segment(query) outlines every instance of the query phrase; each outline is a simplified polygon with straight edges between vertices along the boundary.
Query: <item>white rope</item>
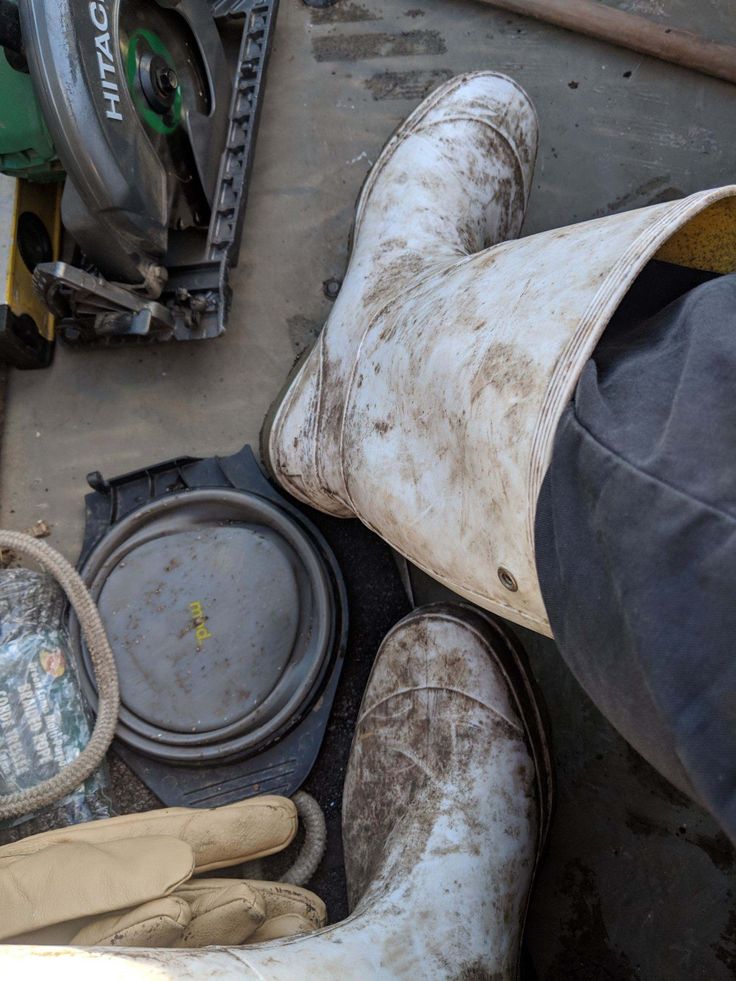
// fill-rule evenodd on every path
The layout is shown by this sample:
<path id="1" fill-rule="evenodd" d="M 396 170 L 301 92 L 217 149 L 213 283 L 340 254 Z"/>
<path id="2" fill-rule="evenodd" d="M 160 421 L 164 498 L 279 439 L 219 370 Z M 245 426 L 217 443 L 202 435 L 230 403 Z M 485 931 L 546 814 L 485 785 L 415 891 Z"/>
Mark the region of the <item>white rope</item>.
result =
<path id="1" fill-rule="evenodd" d="M 92 662 L 99 699 L 96 722 L 89 743 L 76 758 L 51 778 L 23 791 L 0 796 L 0 820 L 31 814 L 61 799 L 81 785 L 97 768 L 103 760 L 112 741 L 117 724 L 120 702 L 118 678 L 114 658 L 98 610 L 84 582 L 69 562 L 48 544 L 23 533 L 0 530 L 0 550 L 7 549 L 36 562 L 57 581 L 69 600 L 78 618 Z"/>
<path id="2" fill-rule="evenodd" d="M 325 854 L 327 839 L 326 823 L 321 807 L 315 799 L 303 790 L 294 795 L 292 799 L 305 829 L 305 839 L 299 854 L 290 869 L 282 876 L 280 881 L 294 885 L 303 886 L 309 882 Z"/>

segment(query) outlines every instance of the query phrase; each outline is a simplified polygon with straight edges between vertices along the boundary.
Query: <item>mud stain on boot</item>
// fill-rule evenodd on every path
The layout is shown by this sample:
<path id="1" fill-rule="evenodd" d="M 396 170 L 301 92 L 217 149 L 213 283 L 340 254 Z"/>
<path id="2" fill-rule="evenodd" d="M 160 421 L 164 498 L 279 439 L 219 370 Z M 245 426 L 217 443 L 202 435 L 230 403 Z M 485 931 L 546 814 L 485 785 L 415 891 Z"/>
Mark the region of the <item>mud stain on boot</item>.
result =
<path id="1" fill-rule="evenodd" d="M 388 71 L 375 74 L 364 83 L 375 101 L 392 100 L 419 100 L 424 98 L 438 86 L 453 76 L 454 72 L 449 69 L 435 69 L 400 72 Z"/>
<path id="2" fill-rule="evenodd" d="M 313 53 L 318 62 L 354 61 L 373 58 L 403 56 L 444 54 L 447 49 L 443 38 L 437 31 L 417 30 L 398 34 L 380 33 L 370 33 L 350 35 L 333 35 L 315 38 L 312 43 Z"/>
<path id="3" fill-rule="evenodd" d="M 457 972 L 452 975 L 452 981 L 503 981 L 508 976 L 497 971 L 489 975 L 485 964 L 481 963 L 462 965 Z"/>

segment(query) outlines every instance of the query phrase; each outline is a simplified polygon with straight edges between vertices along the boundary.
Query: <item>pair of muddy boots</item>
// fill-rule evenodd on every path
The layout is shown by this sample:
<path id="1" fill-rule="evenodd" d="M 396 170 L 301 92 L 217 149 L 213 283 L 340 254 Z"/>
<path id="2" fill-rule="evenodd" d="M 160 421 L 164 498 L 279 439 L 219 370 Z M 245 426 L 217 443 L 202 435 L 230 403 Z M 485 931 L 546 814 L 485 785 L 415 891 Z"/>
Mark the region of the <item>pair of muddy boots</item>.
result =
<path id="1" fill-rule="evenodd" d="M 535 569 L 533 532 L 536 503 L 559 419 L 587 359 L 625 293 L 651 257 L 717 271 L 734 222 L 734 189 L 724 189 L 515 241 L 520 231 L 531 183 L 537 143 L 537 117 L 525 93 L 509 79 L 490 72 L 454 78 L 426 99 L 391 138 L 369 176 L 358 203 L 349 268 L 330 317 L 314 349 L 290 379 L 264 428 L 263 456 L 279 485 L 303 501 L 335 516 L 356 516 L 412 562 L 478 606 L 547 634 L 550 630 Z M 495 622 L 468 607 L 420 610 L 396 627 L 382 645 L 361 709 L 344 793 L 344 845 L 352 913 L 347 920 L 307 936 L 253 948 L 136 954 L 136 966 L 167 977 L 515 978 L 531 882 L 549 817 L 550 763 L 537 704 L 515 643 Z M 75 981 L 83 981 L 82 962 L 75 959 Z"/>
<path id="2" fill-rule="evenodd" d="M 467 542 L 479 528 L 458 537 L 449 512 L 465 505 L 455 497 L 461 480 L 478 479 L 489 461 L 464 457 L 460 438 L 473 419 L 453 388 L 467 384 L 447 371 L 461 355 L 480 358 L 489 302 L 474 285 L 473 253 L 519 234 L 537 149 L 537 120 L 526 94 L 508 78 L 483 73 L 454 79 L 427 99 L 391 138 L 369 176 L 358 203 L 349 270 L 326 327 L 305 362 L 297 369 L 264 426 L 263 456 L 280 486 L 310 505 L 337 516 L 357 516 L 411 559 L 474 601 L 480 592 L 465 580 Z M 540 712 L 518 645 L 497 622 L 467 607 L 418 610 L 393 630 L 382 644 L 360 711 L 344 790 L 343 837 L 351 916 L 316 934 L 236 956 L 266 977 L 445 978 L 515 978 L 530 889 L 549 819 L 551 768 Z M 472 381 L 473 401 L 489 399 L 488 379 L 480 372 Z M 503 559 L 522 579 L 517 564 Z"/>
<path id="3" fill-rule="evenodd" d="M 299 499 L 334 516 L 357 517 L 411 562 L 478 606 L 547 635 L 551 632 L 535 568 L 534 525 L 539 492 L 550 461 L 557 424 L 598 341 L 623 298 L 651 259 L 724 273 L 736 267 L 736 187 L 723 188 L 519 240 L 537 149 L 537 120 L 529 98 L 512 80 L 486 72 L 454 78 L 424 101 L 392 137 L 372 170 L 358 202 L 349 268 L 330 317 L 314 348 L 295 372 L 263 427 L 262 455 L 277 483 Z M 527 687 L 500 665 L 514 648 L 475 613 L 417 617 L 395 631 L 384 646 L 361 714 L 345 796 L 345 851 L 354 915 L 326 933 L 292 946 L 321 977 L 334 965 L 347 977 L 514 977 L 528 891 L 547 814 L 549 771 L 536 714 L 520 704 Z"/>

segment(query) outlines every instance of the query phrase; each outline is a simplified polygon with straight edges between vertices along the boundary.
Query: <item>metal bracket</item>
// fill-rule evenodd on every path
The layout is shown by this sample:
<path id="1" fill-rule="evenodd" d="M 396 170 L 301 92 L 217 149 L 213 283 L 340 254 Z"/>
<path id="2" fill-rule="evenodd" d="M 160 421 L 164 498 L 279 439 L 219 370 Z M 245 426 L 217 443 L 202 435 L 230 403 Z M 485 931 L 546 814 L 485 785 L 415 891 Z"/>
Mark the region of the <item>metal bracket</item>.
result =
<path id="1" fill-rule="evenodd" d="M 68 342 L 87 339 L 80 335 L 87 324 L 94 338 L 125 334 L 144 336 L 155 336 L 166 340 L 174 332 L 174 319 L 171 311 L 161 304 L 97 276 L 62 262 L 38 264 L 34 272 L 34 287 L 49 308 L 61 320 L 60 330 Z"/>

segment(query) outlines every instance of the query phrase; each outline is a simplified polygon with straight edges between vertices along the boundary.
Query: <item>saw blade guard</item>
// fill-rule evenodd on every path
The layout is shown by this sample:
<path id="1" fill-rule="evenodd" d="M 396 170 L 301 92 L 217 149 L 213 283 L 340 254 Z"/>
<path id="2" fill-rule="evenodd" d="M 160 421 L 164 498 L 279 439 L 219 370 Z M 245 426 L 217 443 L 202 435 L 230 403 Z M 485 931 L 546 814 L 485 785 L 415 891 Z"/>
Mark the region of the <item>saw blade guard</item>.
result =
<path id="1" fill-rule="evenodd" d="M 108 279 L 140 287 L 153 297 L 162 291 L 170 233 L 209 227 L 222 147 L 226 139 L 231 86 L 224 49 L 207 0 L 95 0 L 81 5 L 69 0 L 20 0 L 20 13 L 25 46 L 36 95 L 68 179 L 61 204 L 64 225 L 97 270 Z"/>

